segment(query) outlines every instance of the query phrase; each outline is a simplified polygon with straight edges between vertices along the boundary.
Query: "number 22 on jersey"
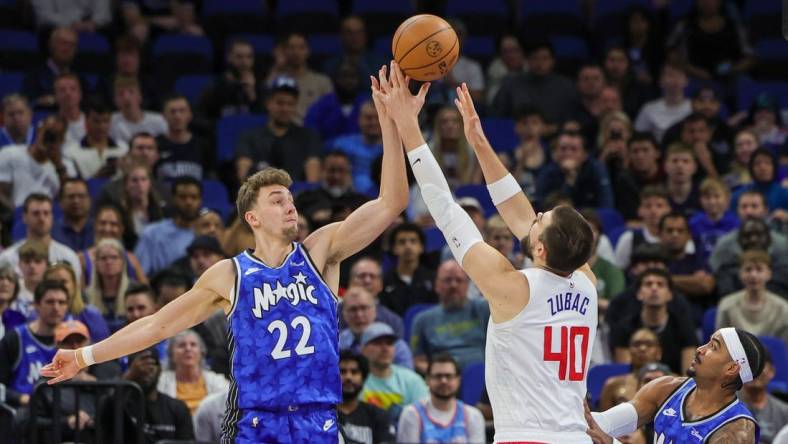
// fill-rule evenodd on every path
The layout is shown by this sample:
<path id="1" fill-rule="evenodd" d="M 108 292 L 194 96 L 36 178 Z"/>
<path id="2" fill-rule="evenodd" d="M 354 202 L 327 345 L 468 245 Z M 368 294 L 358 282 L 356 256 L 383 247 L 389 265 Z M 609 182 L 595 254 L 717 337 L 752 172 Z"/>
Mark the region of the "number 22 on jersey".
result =
<path id="1" fill-rule="evenodd" d="M 582 381 L 586 368 L 586 360 L 589 342 L 589 327 L 585 326 L 560 327 L 560 348 L 557 352 L 552 349 L 554 329 L 551 325 L 544 328 L 544 354 L 543 359 L 545 362 L 552 361 L 559 363 L 558 372 L 558 376 L 559 380 Z M 578 357 L 580 361 L 578 366 Z M 579 354 L 577 349 L 579 347 Z"/>

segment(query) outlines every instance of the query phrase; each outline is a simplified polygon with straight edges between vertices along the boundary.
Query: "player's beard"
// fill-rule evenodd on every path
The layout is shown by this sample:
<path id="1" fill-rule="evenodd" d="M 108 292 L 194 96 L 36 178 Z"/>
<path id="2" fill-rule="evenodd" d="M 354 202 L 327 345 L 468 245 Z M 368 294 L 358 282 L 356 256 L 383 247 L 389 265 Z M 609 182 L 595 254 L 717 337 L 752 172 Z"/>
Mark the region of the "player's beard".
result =
<path id="1" fill-rule="evenodd" d="M 292 227 L 287 227 L 283 229 L 283 236 L 285 236 L 289 241 L 293 241 L 297 238 L 298 232 L 298 227 L 296 226 L 290 226 Z"/>

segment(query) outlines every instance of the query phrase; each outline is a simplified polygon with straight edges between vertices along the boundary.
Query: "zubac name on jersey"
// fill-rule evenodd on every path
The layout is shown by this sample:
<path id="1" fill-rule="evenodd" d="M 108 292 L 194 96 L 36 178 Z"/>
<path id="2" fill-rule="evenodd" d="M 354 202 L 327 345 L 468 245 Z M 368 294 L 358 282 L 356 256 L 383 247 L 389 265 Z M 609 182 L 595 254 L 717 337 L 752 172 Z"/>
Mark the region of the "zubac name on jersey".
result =
<path id="1" fill-rule="evenodd" d="M 589 298 L 580 294 L 581 293 L 566 292 L 568 293 L 561 293 L 554 296 L 548 300 L 550 307 L 551 314 L 554 316 L 561 312 L 570 310 L 575 311 L 583 315 L 585 315 L 590 302 Z"/>

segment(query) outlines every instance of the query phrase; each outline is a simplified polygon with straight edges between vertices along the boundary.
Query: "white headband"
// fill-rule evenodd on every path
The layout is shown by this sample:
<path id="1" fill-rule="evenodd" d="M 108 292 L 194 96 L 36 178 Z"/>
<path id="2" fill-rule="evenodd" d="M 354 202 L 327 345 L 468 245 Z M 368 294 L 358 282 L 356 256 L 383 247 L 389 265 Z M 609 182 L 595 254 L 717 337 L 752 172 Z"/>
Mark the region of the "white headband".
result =
<path id="1" fill-rule="evenodd" d="M 743 383 L 747 383 L 753 380 L 752 372 L 742 344 L 736 332 L 735 328 L 730 327 L 720 329 L 720 333 L 733 360 L 740 365 L 739 375 Z"/>

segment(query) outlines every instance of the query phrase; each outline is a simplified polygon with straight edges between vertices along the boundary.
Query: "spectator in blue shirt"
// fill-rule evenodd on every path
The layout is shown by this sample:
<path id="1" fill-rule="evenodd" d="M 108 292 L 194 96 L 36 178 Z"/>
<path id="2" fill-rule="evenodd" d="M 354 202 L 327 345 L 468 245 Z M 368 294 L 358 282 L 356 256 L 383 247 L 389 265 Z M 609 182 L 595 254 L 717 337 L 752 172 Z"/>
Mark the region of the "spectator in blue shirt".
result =
<path id="1" fill-rule="evenodd" d="M 697 240 L 698 248 L 703 258 L 704 262 L 708 260 L 719 238 L 738 227 L 739 221 L 735 214 L 729 209 L 731 197 L 730 191 L 723 181 L 715 178 L 707 178 L 700 184 L 700 200 L 703 211 L 695 213 L 689 220 L 690 228 L 693 238 Z"/>
<path id="2" fill-rule="evenodd" d="M 579 132 L 565 131 L 557 136 L 553 150 L 553 161 L 540 174 L 537 180 L 535 200 L 542 205 L 551 193 L 560 192 L 570 197 L 575 207 L 614 207 L 613 194 L 608 173 L 600 162 L 590 157 L 585 147 L 583 138 Z"/>
<path id="3" fill-rule="evenodd" d="M 82 251 L 93 245 L 93 223 L 90 216 L 91 202 L 87 183 L 83 179 L 75 178 L 68 178 L 61 184 L 60 193 L 60 204 L 63 214 L 63 218 L 54 224 L 52 230 L 52 237 L 75 251 Z"/>
<path id="4" fill-rule="evenodd" d="M 173 200 L 173 217 L 148 225 L 141 234 L 134 253 L 137 257 L 146 275 L 151 275 L 157 271 L 167 267 L 176 260 L 184 256 L 187 248 L 194 238 L 194 234 L 191 227 L 193 222 L 198 218 L 202 202 L 203 187 L 201 182 L 189 176 L 182 176 L 175 181 L 172 188 Z"/>
<path id="5" fill-rule="evenodd" d="M 342 135 L 355 133 L 359 132 L 358 120 L 361 107 L 363 103 L 369 100 L 369 94 L 366 89 L 362 88 L 362 75 L 358 68 L 352 61 L 346 60 L 337 67 L 332 79 L 334 87 L 334 91 L 319 97 L 309 108 L 304 119 L 304 126 L 319 132 L 322 139 L 329 143 L 334 139 Z"/>
<path id="6" fill-rule="evenodd" d="M 366 101 L 361 107 L 359 114 L 358 121 L 360 132 L 339 137 L 334 141 L 333 150 L 341 151 L 347 154 L 350 158 L 352 166 L 354 188 L 359 192 L 366 193 L 375 192 L 377 187 L 371 176 L 372 165 L 383 153 L 380 125 L 378 119 L 377 112 L 371 101 Z"/>

